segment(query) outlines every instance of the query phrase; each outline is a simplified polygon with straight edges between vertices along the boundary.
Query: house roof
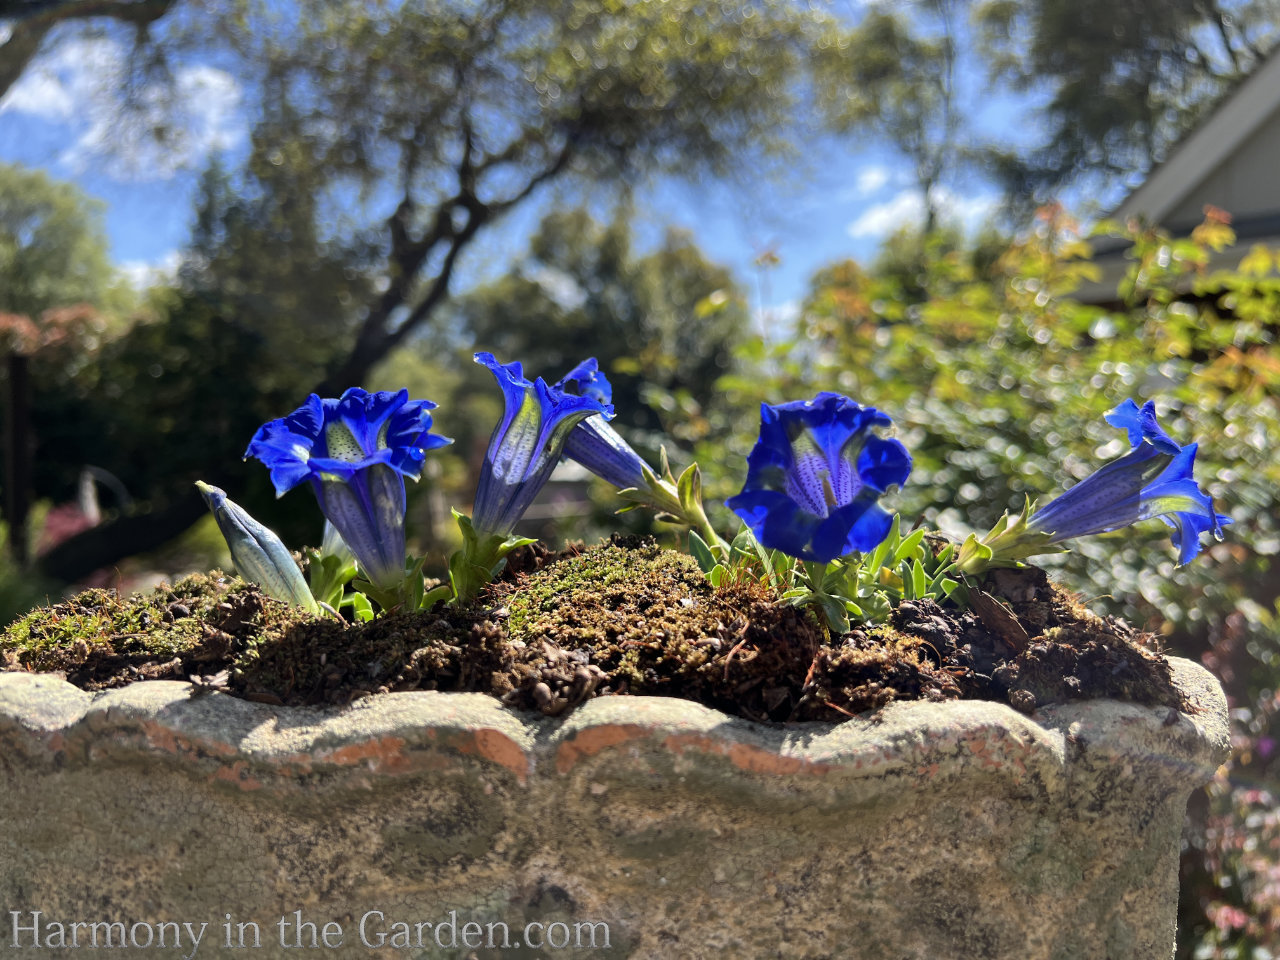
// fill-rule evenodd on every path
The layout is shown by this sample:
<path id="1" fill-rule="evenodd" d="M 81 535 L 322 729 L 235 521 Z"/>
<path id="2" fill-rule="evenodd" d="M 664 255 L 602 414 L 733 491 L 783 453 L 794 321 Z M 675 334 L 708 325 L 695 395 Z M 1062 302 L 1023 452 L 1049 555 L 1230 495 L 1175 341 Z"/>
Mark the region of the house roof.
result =
<path id="1" fill-rule="evenodd" d="M 1141 185 L 1131 193 L 1110 216 L 1120 220 L 1141 217 L 1151 222 L 1161 223 L 1209 176 L 1226 161 L 1280 109 L 1280 47 L 1276 47 L 1253 72 L 1213 110 L 1201 124 L 1179 142 L 1167 159 L 1152 171 Z"/>

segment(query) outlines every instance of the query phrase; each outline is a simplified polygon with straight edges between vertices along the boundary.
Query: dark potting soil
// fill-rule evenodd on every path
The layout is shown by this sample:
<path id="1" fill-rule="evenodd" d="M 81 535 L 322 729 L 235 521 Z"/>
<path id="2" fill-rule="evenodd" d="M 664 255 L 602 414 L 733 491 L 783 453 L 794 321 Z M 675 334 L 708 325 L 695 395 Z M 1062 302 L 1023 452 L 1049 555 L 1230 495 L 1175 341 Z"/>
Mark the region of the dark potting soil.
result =
<path id="1" fill-rule="evenodd" d="M 748 580 L 714 588 L 687 555 L 660 548 L 653 540 L 617 538 L 606 544 L 551 555 L 541 544 L 514 554 L 502 579 L 472 607 L 385 615 L 363 625 L 304 616 L 236 578 L 215 573 L 191 576 L 146 596 L 119 597 L 109 590 L 94 589 L 16 620 L 0 637 L 0 668 L 60 673 L 86 690 L 100 690 L 144 679 L 190 680 L 195 695 L 212 688 L 251 700 L 284 705 L 342 704 L 392 690 L 483 691 L 514 707 L 556 716 L 595 695 L 660 695 L 690 699 L 747 719 L 763 721 L 839 720 L 899 700 L 981 699 L 1004 702 L 1027 714 L 1046 703 L 1107 697 L 1178 708 L 1184 707 L 1154 638 L 1110 617 L 1096 616 L 1036 567 L 991 571 L 965 610 L 927 600 L 900 603 L 886 623 L 830 638 L 811 614 L 776 600 L 767 587 Z"/>

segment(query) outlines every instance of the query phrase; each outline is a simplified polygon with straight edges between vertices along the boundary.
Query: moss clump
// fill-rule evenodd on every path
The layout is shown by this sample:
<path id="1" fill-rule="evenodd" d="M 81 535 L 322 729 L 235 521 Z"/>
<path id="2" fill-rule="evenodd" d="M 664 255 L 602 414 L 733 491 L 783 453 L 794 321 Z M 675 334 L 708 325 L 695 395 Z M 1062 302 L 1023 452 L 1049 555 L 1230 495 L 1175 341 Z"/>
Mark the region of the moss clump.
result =
<path id="1" fill-rule="evenodd" d="M 508 701 L 555 714 L 590 695 L 625 693 L 689 698 L 754 719 L 791 719 L 802 700 L 805 674 L 824 639 L 824 631 L 804 613 L 778 602 L 759 584 L 735 584 L 719 590 L 712 587 L 689 556 L 660 548 L 655 541 L 618 538 L 611 543 L 556 562 L 499 592 L 508 613 L 507 630 L 525 653 L 512 661 Z"/>
<path id="2" fill-rule="evenodd" d="M 842 646 L 824 649 L 815 665 L 813 687 L 809 694 L 814 701 L 847 715 L 880 708 L 895 700 L 904 699 L 942 700 L 960 698 L 961 690 L 949 673 L 939 667 L 939 653 L 920 637 L 900 633 L 887 625 L 871 632 L 855 631 L 846 637 Z"/>
<path id="3" fill-rule="evenodd" d="M 149 594 L 120 598 L 112 590 L 92 589 L 51 607 L 37 609 L 11 624 L 0 639 L 4 662 L 9 668 L 66 673 L 69 680 L 90 690 L 116 686 L 137 678 L 173 677 L 182 679 L 206 665 L 223 663 L 268 621 L 289 616 L 286 606 L 263 595 L 254 586 L 216 572 L 193 575 Z"/>

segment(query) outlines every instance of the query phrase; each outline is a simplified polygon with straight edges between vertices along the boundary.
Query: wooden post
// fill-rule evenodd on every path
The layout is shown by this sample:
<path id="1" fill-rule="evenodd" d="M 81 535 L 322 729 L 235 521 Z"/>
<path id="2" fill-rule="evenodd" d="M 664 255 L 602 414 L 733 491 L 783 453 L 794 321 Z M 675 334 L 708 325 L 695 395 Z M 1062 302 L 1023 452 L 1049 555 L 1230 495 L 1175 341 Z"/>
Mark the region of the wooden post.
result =
<path id="1" fill-rule="evenodd" d="M 5 422 L 5 468 L 4 517 L 8 527 L 8 551 L 17 565 L 25 567 L 28 560 L 28 517 L 32 479 L 29 376 L 28 357 L 12 350 L 7 356 L 8 400 Z"/>

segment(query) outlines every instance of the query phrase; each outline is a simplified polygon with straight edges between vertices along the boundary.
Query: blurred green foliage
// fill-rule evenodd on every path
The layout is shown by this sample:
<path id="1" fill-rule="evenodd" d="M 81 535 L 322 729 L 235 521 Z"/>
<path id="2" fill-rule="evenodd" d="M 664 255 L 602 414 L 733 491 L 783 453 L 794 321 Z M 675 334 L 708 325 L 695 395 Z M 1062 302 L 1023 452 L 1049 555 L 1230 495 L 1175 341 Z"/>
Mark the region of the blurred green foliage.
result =
<path id="1" fill-rule="evenodd" d="M 44 311 L 84 304 L 99 308 L 108 306 L 114 273 L 110 263 L 102 220 L 103 207 L 72 184 L 53 180 L 43 172 L 0 163 L 0 313 L 20 314 L 37 323 Z"/>
<path id="2" fill-rule="evenodd" d="M 907 526 L 919 519 L 955 536 L 987 530 L 1004 510 L 1020 508 L 1026 495 L 1046 501 L 1128 447 L 1124 436 L 1103 421 L 1103 414 L 1127 397 L 1155 400 L 1166 429 L 1181 443 L 1199 442 L 1195 475 L 1235 523 L 1191 565 L 1178 569 L 1166 529 L 1156 522 L 1072 543 L 1072 552 L 1043 562 L 1096 605 L 1163 635 L 1172 653 L 1203 659 L 1227 687 L 1237 725 L 1235 766 L 1200 805 L 1184 864 L 1182 956 L 1252 958 L 1251 946 L 1280 938 L 1280 858 L 1273 847 L 1259 853 L 1250 839 L 1260 806 L 1280 799 L 1280 640 L 1278 621 L 1280 529 L 1280 251 L 1259 247 L 1227 254 L 1235 235 L 1216 210 L 1190 237 L 1180 239 L 1134 225 L 1101 224 L 1093 239 L 1112 250 L 1100 258 L 1062 211 L 1047 207 L 1029 233 L 993 258 L 990 244 L 969 250 L 947 235 L 899 235 L 870 270 L 847 261 L 818 272 L 792 334 L 780 340 L 751 339 L 739 351 L 740 368 L 720 379 L 711 435 L 695 449 L 711 499 L 737 492 L 758 426 L 757 404 L 810 397 L 819 390 L 836 390 L 889 413 L 915 459 L 915 471 L 897 499 Z"/>
<path id="3" fill-rule="evenodd" d="M 642 255 L 634 250 L 630 219 L 624 206 L 606 225 L 583 209 L 552 212 L 543 219 L 524 256 L 505 275 L 464 295 L 451 308 L 462 341 L 458 351 L 468 357 L 474 350 L 490 350 L 503 359 L 520 359 L 528 372 L 554 382 L 585 357 L 595 356 L 611 382 L 617 416 L 613 424 L 656 454 L 655 432 L 663 426 L 654 406 L 680 405 L 685 431 L 715 397 L 715 382 L 731 363 L 733 350 L 745 334 L 747 311 L 728 270 L 707 260 L 687 234 L 670 230 L 656 248 Z"/>
<path id="4" fill-rule="evenodd" d="M 1113 256 L 1101 266 L 1068 218 L 1048 211 L 1030 234 L 995 260 L 956 247 L 945 237 L 899 237 L 885 263 L 867 270 L 852 262 L 835 264 L 816 275 L 792 337 L 774 343 L 755 338 L 741 349 L 742 369 L 721 379 L 716 443 L 698 451 L 705 475 L 722 492 L 735 492 L 735 457 L 750 448 L 759 402 L 798 398 L 822 389 L 838 390 L 890 413 L 915 459 L 914 473 L 899 498 L 904 512 L 956 534 L 988 529 L 1004 510 L 1020 508 L 1024 496 L 1049 497 L 1089 474 L 1100 461 L 1123 450 L 1123 438 L 1101 415 L 1126 397 L 1155 399 L 1164 421 L 1180 442 L 1201 441 L 1196 474 L 1235 520 L 1230 537 L 1203 562 L 1176 571 L 1163 527 L 1119 533 L 1081 544 L 1061 572 L 1092 596 L 1112 595 L 1115 609 L 1166 634 L 1195 635 L 1204 643 L 1246 599 L 1270 604 L 1276 591 L 1270 558 L 1279 550 L 1274 501 L 1280 466 L 1273 452 L 1280 430 L 1276 399 L 1280 384 L 1273 303 L 1280 280 L 1269 252 L 1254 251 L 1239 271 L 1213 269 L 1210 258 L 1233 239 L 1226 224 L 1209 221 L 1190 239 L 1173 240 L 1155 231 L 1129 233 L 1129 260 Z M 901 248 L 915 243 L 920 256 L 902 257 Z"/>

